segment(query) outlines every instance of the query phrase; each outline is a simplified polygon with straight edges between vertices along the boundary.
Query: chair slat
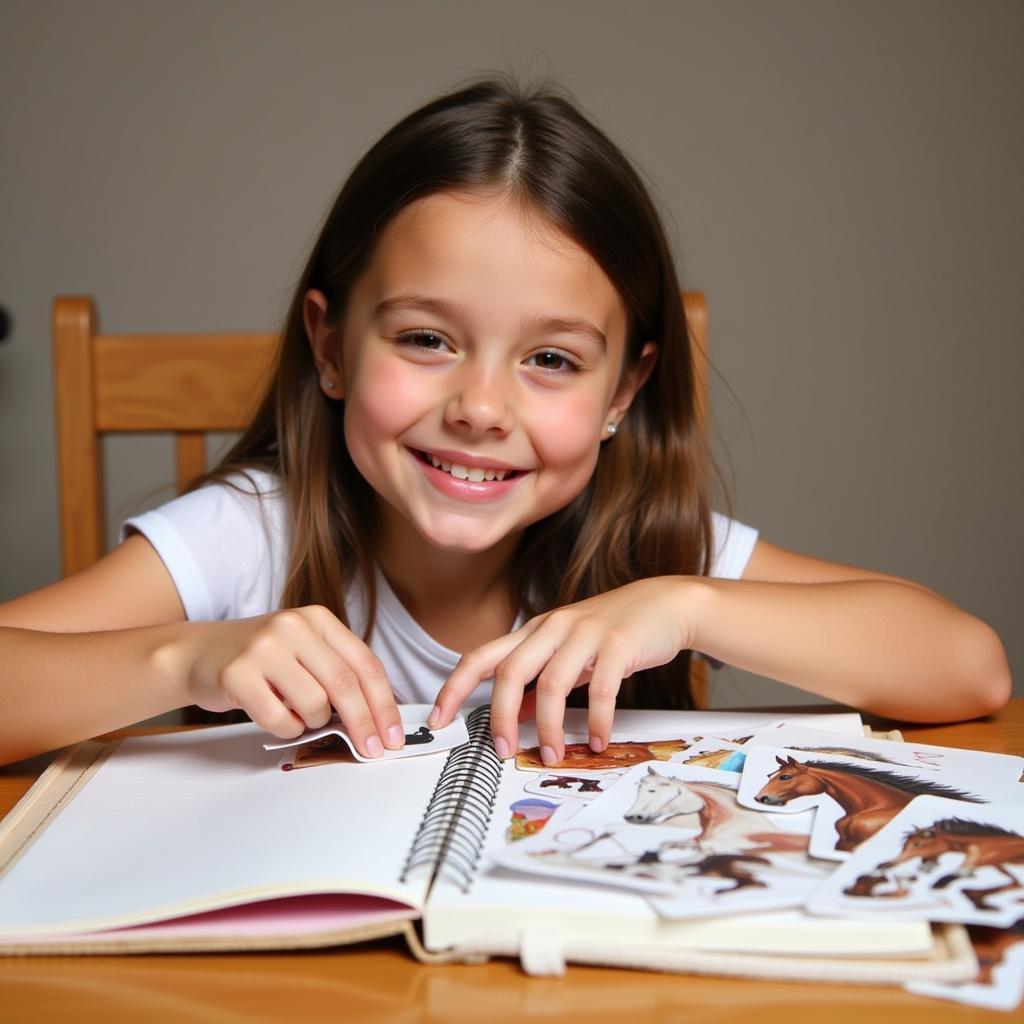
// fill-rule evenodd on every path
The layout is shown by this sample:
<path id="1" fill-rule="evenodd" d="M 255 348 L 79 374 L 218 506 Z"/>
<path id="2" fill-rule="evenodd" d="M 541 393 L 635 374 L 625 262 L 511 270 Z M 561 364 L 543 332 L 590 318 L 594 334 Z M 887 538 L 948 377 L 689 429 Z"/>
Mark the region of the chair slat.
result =
<path id="1" fill-rule="evenodd" d="M 177 490 L 180 495 L 190 484 L 206 471 L 206 453 L 205 434 L 199 431 L 178 432 L 176 439 L 176 474 Z"/>
<path id="2" fill-rule="evenodd" d="M 702 292 L 684 292 L 684 310 L 691 337 L 696 389 L 698 418 L 702 429 L 707 430 L 709 411 L 709 396 L 707 376 L 707 359 L 708 317 L 706 300 Z"/>
<path id="3" fill-rule="evenodd" d="M 269 334 L 244 335 L 166 336 L 97 336 L 94 341 L 95 403 L 95 428 L 100 431 L 206 431 L 237 430 L 245 426 L 265 388 L 275 348 L 275 337 Z"/>
<path id="4" fill-rule="evenodd" d="M 95 311 L 91 299 L 75 297 L 57 301 L 53 310 L 54 373 L 62 567 L 63 575 L 69 575 L 94 563 L 101 556 L 104 546 L 103 478 L 98 439 L 94 429 L 94 401 L 91 346 L 95 325 Z"/>

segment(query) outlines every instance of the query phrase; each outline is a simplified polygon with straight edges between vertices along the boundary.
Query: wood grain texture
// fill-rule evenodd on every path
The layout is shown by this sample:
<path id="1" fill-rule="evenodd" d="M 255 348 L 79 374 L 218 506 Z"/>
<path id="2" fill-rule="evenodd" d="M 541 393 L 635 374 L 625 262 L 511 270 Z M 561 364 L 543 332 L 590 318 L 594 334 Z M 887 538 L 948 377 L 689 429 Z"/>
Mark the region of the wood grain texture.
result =
<path id="1" fill-rule="evenodd" d="M 149 335 L 99 336 L 94 339 L 94 371 L 96 383 L 95 430 L 102 432 L 127 431 L 189 431 L 236 430 L 245 426 L 255 410 L 255 402 L 267 387 L 275 340 L 270 334 L 200 335 Z"/>

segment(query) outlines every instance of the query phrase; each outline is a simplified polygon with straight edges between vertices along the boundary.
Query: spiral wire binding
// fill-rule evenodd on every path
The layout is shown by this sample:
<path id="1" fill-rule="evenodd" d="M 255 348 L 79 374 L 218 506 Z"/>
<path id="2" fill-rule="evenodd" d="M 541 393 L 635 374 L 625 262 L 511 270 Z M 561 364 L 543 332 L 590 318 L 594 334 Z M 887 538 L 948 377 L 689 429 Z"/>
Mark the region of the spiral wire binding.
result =
<path id="1" fill-rule="evenodd" d="M 465 893 L 469 890 L 487 833 L 502 773 L 502 763 L 490 740 L 490 707 L 485 705 L 474 710 L 467 717 L 468 742 L 450 752 L 410 848 L 400 878 L 403 883 L 411 871 L 421 866 L 432 866 L 431 886 L 437 878 L 443 877 L 455 882 Z"/>

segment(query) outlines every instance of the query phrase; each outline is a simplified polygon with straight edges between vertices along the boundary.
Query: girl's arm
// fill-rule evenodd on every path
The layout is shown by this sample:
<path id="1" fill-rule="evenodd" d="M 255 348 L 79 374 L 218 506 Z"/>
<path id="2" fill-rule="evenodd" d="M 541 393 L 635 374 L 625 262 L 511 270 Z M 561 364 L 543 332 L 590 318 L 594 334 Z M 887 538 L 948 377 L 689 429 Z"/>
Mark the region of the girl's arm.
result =
<path id="1" fill-rule="evenodd" d="M 215 712 L 242 707 L 262 728 L 288 739 L 309 726 L 324 725 L 336 706 L 364 754 L 375 756 L 382 746 L 401 747 L 403 737 L 399 715 L 380 662 L 331 612 L 318 607 L 289 610 L 248 619 L 220 622 L 186 622 L 177 591 L 161 559 L 146 539 L 136 534 L 88 570 L 0 606 L 0 764 L 124 726 L 195 702 Z"/>
<path id="2" fill-rule="evenodd" d="M 887 717 L 912 721 L 951 721 L 987 715 L 1005 704 L 1011 693 L 1011 679 L 1003 645 L 991 627 L 925 587 L 903 579 L 808 557 L 759 540 L 741 581 L 705 579 L 694 581 L 700 592 L 694 596 L 696 648 L 731 665 L 784 681 L 807 691 Z"/>
<path id="3" fill-rule="evenodd" d="M 120 727 L 187 704 L 181 682 L 161 670 L 154 653 L 183 629 L 184 613 L 177 592 L 157 554 L 143 538 L 135 535 L 94 566 L 64 580 L 0 605 L 0 699 L 5 712 L 0 718 L 0 761 L 9 761 Z"/>
<path id="4" fill-rule="evenodd" d="M 467 654 L 439 694 L 437 724 L 444 724 L 479 681 L 493 676 L 492 727 L 499 752 L 515 750 L 518 718 L 526 684 L 536 678 L 536 714 L 539 739 L 547 764 L 562 759 L 565 696 L 575 685 L 590 683 L 588 720 L 592 747 L 602 750 L 610 736 L 615 697 L 622 679 L 639 670 L 667 663 L 681 650 L 694 649 L 730 664 L 871 712 L 903 720 L 948 721 L 985 715 L 1001 707 L 1010 696 L 1010 675 L 1002 644 L 990 627 L 923 587 L 901 579 L 803 556 L 759 540 L 741 581 L 676 576 L 646 579 L 533 619 L 519 630 Z"/>

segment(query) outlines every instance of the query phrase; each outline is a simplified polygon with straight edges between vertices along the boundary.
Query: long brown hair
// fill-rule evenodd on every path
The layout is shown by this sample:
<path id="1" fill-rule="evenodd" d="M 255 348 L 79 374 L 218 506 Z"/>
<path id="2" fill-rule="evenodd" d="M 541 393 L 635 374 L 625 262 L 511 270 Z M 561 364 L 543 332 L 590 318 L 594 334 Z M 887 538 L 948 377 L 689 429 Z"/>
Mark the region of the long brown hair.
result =
<path id="1" fill-rule="evenodd" d="M 291 519 L 291 553 L 282 607 L 324 604 L 345 621 L 345 593 L 357 575 L 367 591 L 371 633 L 376 595 L 374 575 L 374 494 L 349 457 L 342 430 L 343 404 L 322 395 L 303 322 L 303 296 L 312 288 L 327 296 L 329 321 L 341 324 L 353 284 L 368 266 L 382 231 L 403 207 L 434 192 L 499 188 L 543 214 L 598 262 L 620 295 L 628 314 L 627 365 L 637 359 L 645 340 L 659 343 L 659 361 L 611 441 L 603 444 L 597 467 L 587 486 L 566 508 L 526 529 L 512 566 L 514 593 L 527 616 L 576 601 L 648 576 L 707 574 L 710 555 L 709 454 L 698 420 L 694 363 L 675 268 L 659 216 L 641 179 L 624 154 L 565 97 L 549 87 L 524 88 L 506 80 L 484 80 L 430 102 L 395 125 L 363 157 L 340 190 L 297 286 L 283 328 L 273 378 L 250 426 L 204 483 L 247 468 L 264 468 L 278 475 Z M 621 706 L 690 707 L 687 651 L 669 665 L 639 673 L 622 686 Z"/>

